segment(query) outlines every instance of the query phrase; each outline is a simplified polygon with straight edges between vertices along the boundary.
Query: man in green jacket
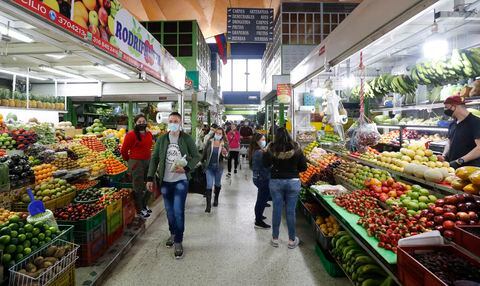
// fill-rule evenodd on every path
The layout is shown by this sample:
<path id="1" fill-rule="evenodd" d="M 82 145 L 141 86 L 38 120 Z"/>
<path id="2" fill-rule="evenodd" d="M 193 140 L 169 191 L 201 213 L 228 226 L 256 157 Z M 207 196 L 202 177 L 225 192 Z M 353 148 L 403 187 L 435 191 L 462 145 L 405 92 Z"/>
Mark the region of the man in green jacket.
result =
<path id="1" fill-rule="evenodd" d="M 183 257 L 183 245 L 182 247 L 184 228 L 184 223 L 185 203 L 188 190 L 188 182 L 190 178 L 190 172 L 195 168 L 201 157 L 196 147 L 193 139 L 187 134 L 180 130 L 180 125 L 182 119 L 180 113 L 174 112 L 169 115 L 168 128 L 169 132 L 158 139 L 155 145 L 154 152 L 150 162 L 147 180 L 147 188 L 152 192 L 154 179 L 160 185 L 169 224 L 169 229 L 171 234 L 166 243 L 167 248 L 174 246 L 175 259 L 179 259 Z M 186 159 L 186 165 L 181 163 Z"/>

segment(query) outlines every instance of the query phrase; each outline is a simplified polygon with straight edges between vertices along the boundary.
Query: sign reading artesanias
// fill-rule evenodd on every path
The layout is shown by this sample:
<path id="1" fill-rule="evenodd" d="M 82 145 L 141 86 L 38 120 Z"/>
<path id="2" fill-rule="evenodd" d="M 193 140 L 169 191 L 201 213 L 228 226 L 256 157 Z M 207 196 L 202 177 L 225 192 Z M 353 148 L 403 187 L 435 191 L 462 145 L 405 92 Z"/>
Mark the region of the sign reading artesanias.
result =
<path id="1" fill-rule="evenodd" d="M 273 41 L 273 19 L 274 9 L 237 8 L 227 8 L 227 41 L 232 42 L 239 42 L 264 43 Z"/>

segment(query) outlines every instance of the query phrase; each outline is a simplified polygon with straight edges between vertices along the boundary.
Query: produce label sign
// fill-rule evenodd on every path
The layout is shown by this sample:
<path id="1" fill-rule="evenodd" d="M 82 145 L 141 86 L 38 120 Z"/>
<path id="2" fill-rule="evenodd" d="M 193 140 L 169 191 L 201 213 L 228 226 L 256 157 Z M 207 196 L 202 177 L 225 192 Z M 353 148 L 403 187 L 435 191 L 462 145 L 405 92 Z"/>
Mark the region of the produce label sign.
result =
<path id="1" fill-rule="evenodd" d="M 277 84 L 277 99 L 279 103 L 288 104 L 290 104 L 291 95 L 292 91 L 292 88 L 290 84 Z"/>
<path id="2" fill-rule="evenodd" d="M 110 54 L 135 67 L 140 69 L 180 90 L 184 89 L 185 68 L 179 63 L 160 44 L 127 10 L 123 8 L 118 0 L 64 0 L 59 2 L 54 0 L 10 0 L 14 3 L 36 14 L 45 20 L 58 26 L 79 38 L 90 42 L 96 47 Z"/>
<path id="3" fill-rule="evenodd" d="M 241 8 L 227 8 L 227 41 L 232 42 L 252 42 L 265 43 L 273 41 L 273 19 L 274 9 Z"/>

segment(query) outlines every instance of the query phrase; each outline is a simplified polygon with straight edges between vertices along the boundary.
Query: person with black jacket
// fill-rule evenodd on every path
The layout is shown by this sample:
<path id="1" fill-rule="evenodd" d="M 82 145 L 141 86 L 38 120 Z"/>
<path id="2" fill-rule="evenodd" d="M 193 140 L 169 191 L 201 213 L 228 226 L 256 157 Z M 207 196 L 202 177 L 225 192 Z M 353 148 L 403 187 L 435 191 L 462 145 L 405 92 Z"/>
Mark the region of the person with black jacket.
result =
<path id="1" fill-rule="evenodd" d="M 299 239 L 296 235 L 295 227 L 296 221 L 296 205 L 301 187 L 301 183 L 299 179 L 299 173 L 307 170 L 307 160 L 297 143 L 293 141 L 286 128 L 281 127 L 277 131 L 273 142 L 268 147 L 263 156 L 263 162 L 266 167 L 271 167 L 271 179 L 269 185 L 270 190 L 273 201 L 272 234 L 271 244 L 275 247 L 279 247 L 279 231 L 283 206 L 285 203 L 286 211 L 286 217 L 289 237 L 288 248 L 292 249 L 297 247 L 299 243 Z"/>

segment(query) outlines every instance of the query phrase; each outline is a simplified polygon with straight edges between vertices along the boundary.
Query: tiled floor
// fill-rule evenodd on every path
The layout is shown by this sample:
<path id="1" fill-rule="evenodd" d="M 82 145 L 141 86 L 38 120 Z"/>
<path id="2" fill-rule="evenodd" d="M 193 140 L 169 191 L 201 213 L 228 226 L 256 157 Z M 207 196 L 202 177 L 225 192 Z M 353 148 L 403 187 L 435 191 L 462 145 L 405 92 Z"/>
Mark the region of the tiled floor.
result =
<path id="1" fill-rule="evenodd" d="M 193 194 L 188 196 L 186 211 L 186 228 L 184 244 L 185 256 L 182 260 L 174 260 L 173 249 L 169 249 L 164 246 L 165 241 L 169 234 L 165 215 L 161 215 L 149 228 L 110 275 L 105 284 L 110 286 L 127 285 L 298 285 L 350 285 L 346 279 L 331 278 L 325 271 L 314 251 L 314 242 L 312 233 L 303 216 L 299 213 L 297 223 L 297 232 L 303 244 L 298 248 L 290 251 L 286 246 L 287 236 L 285 220 L 282 221 L 280 237 L 282 244 L 278 249 L 271 247 L 269 243 L 272 231 L 253 229 L 254 217 L 253 209 L 257 191 L 251 180 L 251 171 L 245 170 L 233 176 L 231 180 L 224 179 L 219 207 L 214 209 L 211 214 L 204 213 L 205 201 L 201 195 Z M 271 222 L 271 208 L 267 208 L 264 214 L 268 217 L 267 222 Z"/>

